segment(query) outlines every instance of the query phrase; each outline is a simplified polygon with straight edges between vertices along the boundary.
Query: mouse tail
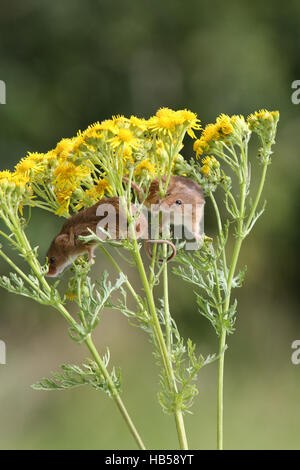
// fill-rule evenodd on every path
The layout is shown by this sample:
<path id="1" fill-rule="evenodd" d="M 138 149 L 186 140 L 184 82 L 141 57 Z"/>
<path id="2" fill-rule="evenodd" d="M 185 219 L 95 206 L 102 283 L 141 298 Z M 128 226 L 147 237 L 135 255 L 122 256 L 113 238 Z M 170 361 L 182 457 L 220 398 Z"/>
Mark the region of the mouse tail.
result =
<path id="1" fill-rule="evenodd" d="M 145 197 L 144 193 L 138 185 L 132 181 L 131 182 L 131 187 L 136 191 L 138 198 L 139 202 L 142 203 L 144 201 Z M 128 183 L 129 183 L 129 179 L 127 177 L 123 176 L 122 178 L 123 182 Z"/>
<path id="2" fill-rule="evenodd" d="M 159 244 L 166 244 L 172 248 L 172 254 L 167 258 L 166 262 L 168 262 L 172 260 L 175 257 L 176 253 L 176 248 L 174 244 L 171 241 L 167 240 L 159 240 L 161 239 L 155 240 L 151 240 L 147 239 L 149 240 L 145 240 L 145 250 L 149 258 L 152 258 L 152 254 L 150 251 L 149 246 L 150 242 L 152 244 L 156 243 Z M 161 262 L 165 261 L 162 259 L 157 260 L 160 262 Z"/>

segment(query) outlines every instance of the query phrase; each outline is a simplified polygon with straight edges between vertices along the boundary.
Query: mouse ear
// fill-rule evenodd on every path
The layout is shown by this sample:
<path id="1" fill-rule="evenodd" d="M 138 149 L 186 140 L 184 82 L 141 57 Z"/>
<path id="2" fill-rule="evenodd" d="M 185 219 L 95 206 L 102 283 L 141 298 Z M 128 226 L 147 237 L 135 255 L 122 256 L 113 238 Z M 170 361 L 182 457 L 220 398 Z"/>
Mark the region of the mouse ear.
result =
<path id="1" fill-rule="evenodd" d="M 69 243 L 69 235 L 67 234 L 59 234 L 56 238 L 56 243 L 59 243 L 60 245 L 67 246 Z"/>

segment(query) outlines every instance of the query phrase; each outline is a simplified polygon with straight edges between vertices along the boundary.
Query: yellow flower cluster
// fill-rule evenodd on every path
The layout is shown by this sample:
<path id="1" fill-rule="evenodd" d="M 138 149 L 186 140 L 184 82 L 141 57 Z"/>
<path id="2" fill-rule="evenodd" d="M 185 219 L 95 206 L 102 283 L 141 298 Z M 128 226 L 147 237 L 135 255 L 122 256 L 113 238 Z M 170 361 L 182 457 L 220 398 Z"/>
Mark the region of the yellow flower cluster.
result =
<path id="1" fill-rule="evenodd" d="M 159 133 L 163 135 L 167 135 L 172 138 L 173 133 L 179 129 L 181 130 L 185 130 L 192 138 L 196 138 L 193 130 L 201 130 L 200 120 L 198 119 L 196 114 L 188 110 L 183 110 L 175 111 L 168 108 L 162 108 L 157 111 L 156 115 L 152 117 L 148 120 L 147 126 L 150 131 Z"/>
<path id="2" fill-rule="evenodd" d="M 152 162 L 148 159 L 146 159 L 137 164 L 136 168 L 135 169 L 135 175 L 141 175 L 143 172 L 150 175 L 154 176 L 157 174 L 155 165 L 151 163 Z"/>
<path id="3" fill-rule="evenodd" d="M 203 164 L 200 170 L 203 175 L 203 176 L 207 177 L 212 174 L 211 173 L 220 168 L 220 164 L 217 159 L 213 156 L 208 156 L 202 159 L 202 164 Z"/>
<path id="4" fill-rule="evenodd" d="M 217 141 L 221 140 L 225 140 L 229 135 L 233 133 L 234 129 L 234 124 L 237 116 L 232 116 L 231 118 L 227 115 L 221 114 L 217 119 L 215 124 L 208 124 L 203 131 L 201 137 L 194 142 L 194 151 L 196 152 L 196 156 L 198 157 L 205 153 L 209 151 L 211 143 Z"/>
<path id="5" fill-rule="evenodd" d="M 269 111 L 262 109 L 248 116 L 247 121 L 250 130 L 262 135 L 265 134 L 269 134 L 271 129 L 276 127 L 277 123 L 279 119 L 279 111 Z"/>
<path id="6" fill-rule="evenodd" d="M 142 183 L 146 178 L 152 179 L 159 173 L 163 175 L 168 168 L 173 168 L 178 154 L 170 157 L 172 144 L 176 142 L 177 153 L 182 147 L 182 141 L 186 132 L 195 139 L 194 130 L 200 130 L 200 122 L 196 114 L 186 109 L 177 111 L 162 107 L 155 115 L 147 120 L 132 116 L 128 118 L 119 115 L 93 124 L 72 138 L 64 138 L 58 142 L 55 148 L 45 153 L 29 153 L 16 165 L 13 173 L 6 171 L 0 172 L 0 184 L 3 188 L 5 183 L 29 189 L 35 196 L 34 204 L 38 205 L 40 201 L 43 207 L 47 207 L 60 215 L 68 215 L 69 209 L 76 210 L 82 207 L 87 207 L 106 195 L 117 195 L 122 183 L 122 177 L 132 171 L 133 177 L 138 183 Z"/>
<path id="7" fill-rule="evenodd" d="M 120 195 L 123 190 L 122 182 L 124 176 L 131 174 L 134 182 L 139 185 L 169 171 L 173 174 L 184 175 L 188 173 L 188 164 L 180 154 L 183 144 L 183 140 L 186 133 L 196 140 L 195 131 L 201 130 L 200 121 L 195 113 L 186 109 L 176 111 L 165 107 L 158 110 L 155 115 L 147 119 L 131 116 L 130 118 L 120 115 L 92 124 L 72 138 L 64 138 L 58 142 L 55 148 L 45 153 L 29 152 L 15 167 L 14 172 L 6 171 L 0 172 L 0 187 L 2 194 L 6 187 L 17 189 L 17 193 L 23 197 L 23 202 L 45 208 L 61 215 L 67 216 L 70 209 L 76 211 L 83 207 L 89 207 L 103 197 Z M 230 116 L 223 114 L 219 115 L 215 123 L 206 125 L 199 139 L 194 142 L 196 157 L 212 152 L 219 157 L 224 145 L 229 143 L 233 145 L 242 141 L 244 136 L 252 130 L 262 135 L 270 133 L 270 126 L 275 127 L 280 113 L 261 110 L 249 116 L 246 122 L 243 116 Z M 219 164 L 214 156 L 203 159 L 200 171 L 206 179 L 215 178 L 219 171 Z"/>
<path id="8" fill-rule="evenodd" d="M 29 176 L 28 176 L 24 174 L 19 174 L 15 172 L 13 173 L 8 170 L 3 170 L 5 171 L 0 171 L 0 186 L 3 187 L 9 185 L 10 188 L 16 187 L 20 188 L 24 188 L 28 186 L 29 180 Z"/>

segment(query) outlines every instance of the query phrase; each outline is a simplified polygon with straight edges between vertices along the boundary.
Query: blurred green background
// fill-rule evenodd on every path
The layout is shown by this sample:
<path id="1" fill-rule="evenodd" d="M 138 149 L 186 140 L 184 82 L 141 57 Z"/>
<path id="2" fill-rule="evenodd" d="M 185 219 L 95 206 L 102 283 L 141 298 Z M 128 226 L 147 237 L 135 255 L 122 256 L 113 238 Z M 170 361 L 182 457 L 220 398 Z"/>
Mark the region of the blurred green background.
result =
<path id="1" fill-rule="evenodd" d="M 298 271 L 300 218 L 299 211 L 299 190 L 300 106 L 291 103 L 291 83 L 300 77 L 300 1 L 245 1 L 153 0 L 149 2 L 138 0 L 93 1 L 67 0 L 61 2 L 12 0 L 0 4 L 0 79 L 7 83 L 7 105 L 0 105 L 0 156 L 2 169 L 11 169 L 27 151 L 48 151 L 63 137 L 71 137 L 91 123 L 117 114 L 149 116 L 160 107 L 189 108 L 198 114 L 204 125 L 222 112 L 247 114 L 261 108 L 278 109 L 281 115 L 276 146 L 265 189 L 268 208 L 244 246 L 241 262 L 248 266 L 246 285 L 237 292 L 239 308 L 235 334 L 229 337 L 225 363 L 225 447 L 233 449 L 300 449 L 300 404 L 299 399 L 300 367 L 291 363 L 291 343 L 300 336 Z M 64 392 L 37 392 L 29 386 L 66 362 L 80 363 L 88 353 L 69 339 L 65 322 L 56 312 L 1 290 L 0 337 L 7 345 L 7 364 L 0 367 L 0 449 L 81 448 L 131 449 L 135 445 L 113 403 L 105 395 L 87 388 Z M 158 369 L 153 363 L 151 347 L 143 332 L 130 326 L 119 313 L 109 311 L 104 314 L 96 332 L 96 344 L 102 353 L 109 344 L 111 352 L 111 363 L 122 368 L 124 399 L 147 445 L 151 449 L 177 448 L 177 441 L 173 418 L 162 414 L 156 398 L 158 387 Z M 200 372 L 198 385 L 200 392 L 186 423 L 191 449 L 214 449 L 216 444 L 216 367 L 214 363 Z M 206 354 L 218 350 L 215 332 L 198 313 L 190 288 L 171 275 L 171 309 L 182 334 L 197 342 L 199 352 Z M 33 214 L 29 235 L 33 243 L 39 245 L 42 258 L 62 222 L 58 217 L 37 212 Z M 211 214 L 212 207 L 206 204 L 206 234 L 213 236 L 215 228 Z M 98 275 L 107 267 L 99 252 L 93 272 Z M 8 273 L 8 267 L 1 262 L 1 273 Z M 191 155 L 191 145 L 186 145 L 185 156 Z M 134 269 L 129 274 L 136 283 Z"/>

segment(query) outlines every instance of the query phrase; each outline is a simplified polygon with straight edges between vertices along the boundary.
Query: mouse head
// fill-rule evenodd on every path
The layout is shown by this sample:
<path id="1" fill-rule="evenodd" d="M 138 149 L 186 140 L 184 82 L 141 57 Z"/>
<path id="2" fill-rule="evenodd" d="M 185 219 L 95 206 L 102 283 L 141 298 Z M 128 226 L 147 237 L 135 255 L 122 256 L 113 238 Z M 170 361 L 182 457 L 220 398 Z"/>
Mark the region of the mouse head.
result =
<path id="1" fill-rule="evenodd" d="M 164 198 L 160 198 L 159 191 L 159 184 L 157 179 L 152 182 L 150 186 L 149 193 L 146 203 L 152 214 L 161 211 L 162 215 L 162 219 L 160 223 L 160 229 L 162 232 L 171 225 L 184 227 L 192 234 L 196 241 L 200 240 L 201 224 L 203 220 L 205 199 L 200 185 L 191 179 L 183 176 L 171 176 L 166 194 Z M 161 179 L 165 182 L 165 178 Z M 180 234 L 176 238 L 180 238 Z"/>
<path id="2" fill-rule="evenodd" d="M 65 233 L 56 236 L 52 242 L 49 249 L 47 253 L 47 257 L 49 265 L 47 276 L 52 277 L 56 277 L 63 272 L 63 271 L 72 261 L 73 257 L 70 251 L 70 246 L 69 235 Z"/>
<path id="3" fill-rule="evenodd" d="M 154 205 L 158 205 L 160 210 L 167 212 L 171 212 L 181 214 L 189 207 L 193 209 L 198 206 L 204 206 L 205 202 L 203 192 L 199 184 L 189 178 L 180 176 L 172 176 L 170 179 L 167 192 L 164 198 L 160 198 L 159 193 L 159 185 L 157 179 L 152 182 L 150 188 L 148 197 L 146 201 L 148 206 Z M 162 178 L 163 182 L 166 178 Z"/>

